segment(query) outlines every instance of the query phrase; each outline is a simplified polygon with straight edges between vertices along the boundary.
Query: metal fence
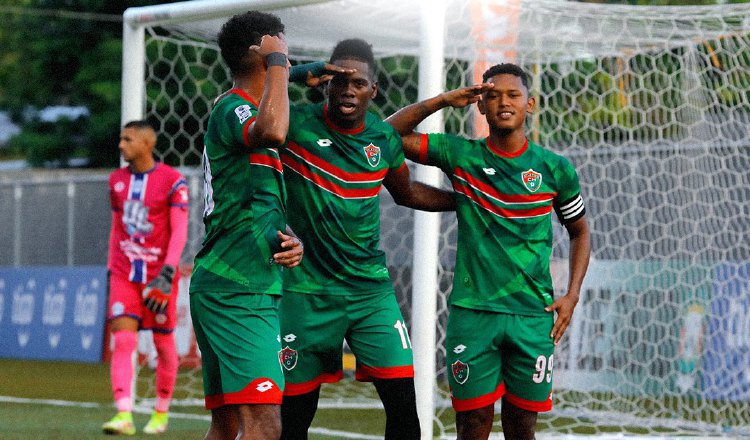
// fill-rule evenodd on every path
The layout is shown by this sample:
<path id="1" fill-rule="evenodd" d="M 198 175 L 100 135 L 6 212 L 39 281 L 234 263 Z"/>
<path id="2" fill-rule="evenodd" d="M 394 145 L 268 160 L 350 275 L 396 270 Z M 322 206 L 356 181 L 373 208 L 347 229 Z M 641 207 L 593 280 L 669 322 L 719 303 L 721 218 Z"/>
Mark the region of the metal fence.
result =
<path id="1" fill-rule="evenodd" d="M 60 266 L 105 265 L 107 261 L 108 244 L 111 215 L 108 193 L 108 169 L 84 173 L 35 171 L 31 172 L 4 174 L 0 176 L 0 224 L 5 225 L 0 231 L 0 266 Z M 189 240 L 184 255 L 184 261 L 191 260 L 199 244 L 203 231 L 200 216 L 201 210 L 193 208 L 190 212 Z M 198 206 L 201 199 L 200 183 L 202 178 L 198 170 L 181 169 L 188 181 L 192 196 L 192 207 Z"/>

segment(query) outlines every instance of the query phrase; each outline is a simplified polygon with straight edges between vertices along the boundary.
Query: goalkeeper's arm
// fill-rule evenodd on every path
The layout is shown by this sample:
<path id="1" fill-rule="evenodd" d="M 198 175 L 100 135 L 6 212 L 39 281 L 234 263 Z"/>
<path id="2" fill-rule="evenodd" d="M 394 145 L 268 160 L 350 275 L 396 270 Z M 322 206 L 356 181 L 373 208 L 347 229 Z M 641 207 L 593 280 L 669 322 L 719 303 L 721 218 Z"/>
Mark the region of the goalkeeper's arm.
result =
<path id="1" fill-rule="evenodd" d="M 185 245 L 187 240 L 188 211 L 185 207 L 173 206 L 170 209 L 170 225 L 171 233 L 164 265 L 156 278 L 149 282 L 143 292 L 144 305 L 150 310 L 156 313 L 164 313 L 170 299 L 173 279 Z"/>

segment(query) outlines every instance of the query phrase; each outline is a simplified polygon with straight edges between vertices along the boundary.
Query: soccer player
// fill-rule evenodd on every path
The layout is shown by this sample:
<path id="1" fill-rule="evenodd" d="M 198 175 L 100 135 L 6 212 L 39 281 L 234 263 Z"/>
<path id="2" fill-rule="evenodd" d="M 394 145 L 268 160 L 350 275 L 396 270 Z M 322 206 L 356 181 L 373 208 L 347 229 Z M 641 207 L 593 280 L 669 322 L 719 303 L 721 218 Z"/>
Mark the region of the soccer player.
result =
<path id="1" fill-rule="evenodd" d="M 440 167 L 451 180 L 456 197 L 459 230 L 454 282 L 450 297 L 446 341 L 446 355 L 453 406 L 456 411 L 458 439 L 486 439 L 491 433 L 495 402 L 502 398 L 501 420 L 505 438 L 516 440 L 534 439 L 537 412 L 550 410 L 554 348 L 570 323 L 588 265 L 590 250 L 588 226 L 576 171 L 568 160 L 527 140 L 524 128 L 526 115 L 534 110 L 535 100 L 529 95 L 527 74 L 514 64 L 500 64 L 490 68 L 483 75 L 484 84 L 451 91 L 406 107 L 387 119 L 404 137 L 406 157 L 421 163 Z M 489 126 L 489 138 L 475 140 L 444 134 L 425 135 L 412 132 L 418 123 L 431 114 L 447 106 L 464 107 L 476 101 Z M 553 209 L 568 232 L 570 240 L 570 270 L 567 294 L 554 299 L 549 265 L 553 238 L 551 216 Z"/>
<path id="2" fill-rule="evenodd" d="M 232 16 L 223 26 L 218 36 L 222 56 L 232 72 L 235 87 L 218 98 L 209 119 L 203 156 L 204 168 L 204 223 L 206 232 L 201 249 L 196 256 L 190 288 L 190 304 L 194 330 L 202 356 L 205 402 L 212 415 L 206 439 L 278 439 L 281 430 L 280 411 L 284 381 L 279 361 L 279 324 L 277 310 L 282 287 L 281 266 L 291 268 L 299 265 L 303 252 L 302 243 L 286 229 L 286 194 L 277 147 L 285 141 L 289 122 L 288 79 L 290 75 L 283 24 L 275 15 L 254 11 Z M 312 63 L 297 70 L 296 76 L 310 81 L 314 71 L 320 73 L 327 69 L 324 63 Z"/>
<path id="3" fill-rule="evenodd" d="M 418 439 L 420 432 L 415 400 L 412 351 L 406 325 L 399 309 L 386 265 L 384 253 L 379 249 L 380 229 L 379 193 L 383 184 L 398 204 L 420 209 L 438 211 L 455 209 L 452 193 L 411 181 L 398 134 L 378 117 L 366 110 L 378 91 L 372 47 L 363 40 L 352 39 L 339 42 L 330 57 L 330 64 L 357 70 L 352 73 L 334 75 L 325 88 L 326 103 L 292 108 L 287 144 L 282 153 L 289 203 L 288 222 L 304 242 L 306 258 L 297 269 L 284 272 L 284 296 L 281 302 L 282 360 L 286 381 L 282 411 L 282 440 L 305 439 L 317 408 L 321 384 L 336 382 L 342 378 L 342 345 L 345 339 L 357 358 L 356 379 L 363 381 L 372 381 L 384 405 L 387 418 L 385 438 L 403 440 Z"/>
<path id="4" fill-rule="evenodd" d="M 177 282 L 179 277 L 177 269 L 187 238 L 188 208 L 188 189 L 184 178 L 177 170 L 154 160 L 153 152 L 157 139 L 154 129 L 145 121 L 131 121 L 121 130 L 119 146 L 122 158 L 129 164 L 111 173 L 109 183 L 112 217 L 108 260 L 109 278 L 109 296 L 108 319 L 114 346 L 111 361 L 111 384 L 118 413 L 101 427 L 106 434 L 133 435 L 136 431 L 131 413 L 133 404 L 131 392 L 134 378 L 134 356 L 137 346 L 137 333 L 139 329 L 152 330 L 154 343 L 157 353 L 156 380 L 156 404 L 151 417 L 143 431 L 148 434 L 163 433 L 167 428 L 169 407 L 178 370 L 178 358 L 173 331 L 176 323 Z"/>

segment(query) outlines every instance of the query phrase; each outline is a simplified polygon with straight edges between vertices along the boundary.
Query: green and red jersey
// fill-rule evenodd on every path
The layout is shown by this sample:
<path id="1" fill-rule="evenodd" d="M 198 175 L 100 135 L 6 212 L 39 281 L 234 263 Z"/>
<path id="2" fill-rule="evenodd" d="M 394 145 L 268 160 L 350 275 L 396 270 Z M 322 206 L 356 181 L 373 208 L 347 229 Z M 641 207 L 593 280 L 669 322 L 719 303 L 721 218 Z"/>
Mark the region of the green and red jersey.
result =
<path id="1" fill-rule="evenodd" d="M 380 227 L 379 195 L 383 180 L 388 172 L 406 166 L 400 137 L 392 127 L 373 114 L 367 113 L 363 126 L 352 129 L 337 128 L 328 118 L 326 107 L 322 104 L 292 107 L 287 145 L 282 154 L 289 205 L 287 222 L 304 243 L 305 255 L 299 267 L 284 272 L 284 290 L 312 294 L 373 294 L 392 290 L 384 252 L 379 249 Z"/>
<path id="2" fill-rule="evenodd" d="M 280 250 L 277 230 L 285 231 L 285 204 L 286 196 L 281 161 L 277 149 L 249 149 L 249 128 L 258 113 L 258 104 L 240 89 L 234 89 L 217 104 L 210 116 L 207 129 L 203 156 L 204 176 L 204 215 L 205 235 L 202 247 L 196 256 L 190 292 L 245 292 L 277 294 L 282 293 L 281 270 L 272 260 L 272 255 Z"/>
<path id="3" fill-rule="evenodd" d="M 544 307 L 553 303 L 553 290 L 550 269 L 553 234 L 551 217 L 553 209 L 562 223 L 574 222 L 585 214 L 577 173 L 571 163 L 563 157 L 528 141 L 521 151 L 511 155 L 490 144 L 488 139 L 472 140 L 445 134 L 422 135 L 419 162 L 440 167 L 451 180 L 457 203 L 458 237 L 455 275 L 450 301 L 452 305 L 473 309 L 527 315 L 545 315 Z"/>

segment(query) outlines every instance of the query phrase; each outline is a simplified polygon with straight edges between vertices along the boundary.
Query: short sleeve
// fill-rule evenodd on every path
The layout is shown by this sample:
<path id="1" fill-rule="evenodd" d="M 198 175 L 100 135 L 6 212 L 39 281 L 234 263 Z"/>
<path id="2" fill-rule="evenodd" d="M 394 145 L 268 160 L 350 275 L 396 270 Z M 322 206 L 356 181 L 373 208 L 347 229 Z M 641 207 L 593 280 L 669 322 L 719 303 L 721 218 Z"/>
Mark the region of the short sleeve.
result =
<path id="1" fill-rule="evenodd" d="M 454 136 L 445 134 L 433 133 L 422 137 L 422 141 L 420 157 L 425 157 L 424 163 L 428 165 L 436 166 L 440 168 L 449 175 L 452 174 L 453 167 L 452 160 L 451 147 Z"/>
<path id="2" fill-rule="evenodd" d="M 585 215 L 585 205 L 581 193 L 579 178 L 573 165 L 565 158 L 560 156 L 560 160 L 556 167 L 557 196 L 554 201 L 554 208 L 561 223 L 565 224 L 574 222 Z"/>
<path id="3" fill-rule="evenodd" d="M 253 105 L 249 103 L 234 99 L 229 99 L 221 102 L 222 107 L 219 111 L 223 112 L 221 120 L 222 121 L 221 134 L 230 145 L 249 145 L 249 129 L 257 114 L 257 108 Z"/>

